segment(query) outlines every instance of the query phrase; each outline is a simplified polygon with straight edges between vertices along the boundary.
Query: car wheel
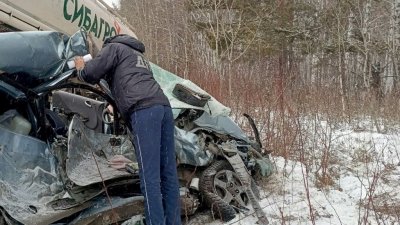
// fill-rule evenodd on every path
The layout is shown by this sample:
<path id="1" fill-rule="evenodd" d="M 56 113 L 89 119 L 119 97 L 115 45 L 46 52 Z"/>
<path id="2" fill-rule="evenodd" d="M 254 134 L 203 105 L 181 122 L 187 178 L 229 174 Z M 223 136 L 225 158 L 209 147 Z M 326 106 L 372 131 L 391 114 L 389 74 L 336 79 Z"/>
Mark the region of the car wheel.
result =
<path id="1" fill-rule="evenodd" d="M 246 193 L 247 188 L 240 180 L 238 175 L 233 170 L 228 161 L 216 161 L 202 173 L 200 185 L 200 191 L 203 196 L 205 204 L 211 208 L 214 215 L 222 219 L 224 222 L 232 220 L 235 216 L 236 212 L 235 210 L 246 209 L 249 203 L 249 199 Z"/>

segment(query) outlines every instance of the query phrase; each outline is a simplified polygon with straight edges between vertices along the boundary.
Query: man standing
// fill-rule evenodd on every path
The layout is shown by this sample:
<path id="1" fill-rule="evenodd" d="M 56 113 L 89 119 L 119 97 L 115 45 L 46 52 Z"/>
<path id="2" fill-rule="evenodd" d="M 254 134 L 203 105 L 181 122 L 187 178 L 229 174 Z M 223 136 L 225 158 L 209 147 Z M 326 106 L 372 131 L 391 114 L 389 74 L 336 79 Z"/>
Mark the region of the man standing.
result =
<path id="1" fill-rule="evenodd" d="M 145 48 L 142 42 L 128 35 L 118 35 L 106 39 L 102 49 L 96 57 L 85 64 L 81 56 L 74 59 L 78 73 L 79 79 L 92 84 L 98 83 L 103 77 L 109 83 L 118 108 L 125 118 L 130 119 L 136 156 L 139 166 L 139 174 L 141 182 L 141 190 L 145 200 L 146 225 L 181 225 L 179 195 L 179 187 L 177 175 L 174 142 L 174 124 L 172 112 L 169 101 L 154 78 L 149 63 L 143 55 Z"/>

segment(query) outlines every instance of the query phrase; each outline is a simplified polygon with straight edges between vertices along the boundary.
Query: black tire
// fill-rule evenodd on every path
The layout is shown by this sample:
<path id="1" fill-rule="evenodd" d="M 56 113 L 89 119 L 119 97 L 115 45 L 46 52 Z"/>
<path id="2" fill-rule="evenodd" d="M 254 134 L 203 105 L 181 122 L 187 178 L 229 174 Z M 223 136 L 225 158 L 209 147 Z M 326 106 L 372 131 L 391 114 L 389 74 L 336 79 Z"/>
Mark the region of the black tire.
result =
<path id="1" fill-rule="evenodd" d="M 192 90 L 180 84 L 176 84 L 173 90 L 173 95 L 174 93 L 175 97 L 181 101 L 191 105 L 200 107 L 204 107 L 206 104 L 211 98 L 210 96 L 199 93 Z"/>
<path id="2" fill-rule="evenodd" d="M 204 192 L 203 194 L 207 205 L 211 208 L 213 217 L 220 218 L 223 222 L 227 222 L 235 218 L 236 212 L 232 206 L 231 206 L 226 202 L 219 196 L 218 195 L 211 192 Z"/>
<path id="3" fill-rule="evenodd" d="M 229 162 L 222 160 L 224 161 L 217 161 L 214 163 L 204 171 L 200 179 L 200 191 L 203 197 L 204 202 L 207 206 L 211 208 L 214 216 L 221 218 L 222 221 L 226 222 L 231 220 L 235 218 L 236 213 L 235 209 L 237 209 L 249 203 L 248 196 L 244 193 L 245 190 L 238 177 L 234 172 Z M 226 188 L 222 188 L 222 184 L 226 184 Z M 226 179 L 226 183 L 222 180 L 219 179 Z M 224 178 L 225 174 L 227 176 Z"/>

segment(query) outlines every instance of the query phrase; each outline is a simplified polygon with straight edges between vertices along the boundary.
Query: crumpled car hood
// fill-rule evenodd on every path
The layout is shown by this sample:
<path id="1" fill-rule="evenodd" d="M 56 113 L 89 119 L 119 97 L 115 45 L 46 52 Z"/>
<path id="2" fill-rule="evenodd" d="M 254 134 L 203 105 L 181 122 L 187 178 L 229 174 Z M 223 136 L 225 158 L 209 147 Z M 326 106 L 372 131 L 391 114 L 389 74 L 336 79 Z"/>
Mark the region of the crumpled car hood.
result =
<path id="1" fill-rule="evenodd" d="M 165 94 L 168 98 L 173 109 L 174 117 L 175 119 L 179 113 L 181 109 L 198 109 L 203 110 L 209 113 L 210 115 L 215 116 L 220 115 L 224 116 L 228 116 L 230 112 L 230 108 L 226 107 L 213 97 L 210 94 L 211 98 L 204 107 L 199 107 L 188 104 L 177 99 L 172 92 L 176 84 L 181 84 L 197 92 L 204 94 L 209 95 L 208 93 L 192 82 L 188 80 L 182 78 L 170 72 L 163 69 L 155 64 L 151 64 L 152 69 L 154 77 L 160 85 L 163 90 Z"/>
<path id="2" fill-rule="evenodd" d="M 20 75 L 29 76 L 25 79 L 36 80 L 36 79 L 45 80 L 50 79 L 55 76 L 60 74 L 66 67 L 67 60 L 77 55 L 84 55 L 88 53 L 85 41 L 86 37 L 83 32 L 78 32 L 74 35 L 70 37 L 62 33 L 51 31 L 31 31 L 27 32 L 18 32 L 0 33 L 0 54 L 0 70 L 1 70 L 10 74 L 18 73 Z"/>

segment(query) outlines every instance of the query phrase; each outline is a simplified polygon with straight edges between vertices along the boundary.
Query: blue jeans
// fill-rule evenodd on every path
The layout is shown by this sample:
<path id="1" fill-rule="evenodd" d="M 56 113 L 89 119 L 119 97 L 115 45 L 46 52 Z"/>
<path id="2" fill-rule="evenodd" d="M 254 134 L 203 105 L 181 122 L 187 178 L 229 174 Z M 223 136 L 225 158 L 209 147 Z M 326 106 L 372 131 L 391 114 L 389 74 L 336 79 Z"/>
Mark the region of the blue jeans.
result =
<path id="1" fill-rule="evenodd" d="M 133 134 L 133 142 L 137 159 L 139 166 L 139 174 L 141 182 L 141 190 L 145 200 L 145 216 L 147 225 L 181 225 L 179 186 L 177 175 L 176 161 L 174 141 L 174 122 L 171 108 L 169 106 L 158 105 L 135 111 L 131 114 L 131 122 Z"/>

